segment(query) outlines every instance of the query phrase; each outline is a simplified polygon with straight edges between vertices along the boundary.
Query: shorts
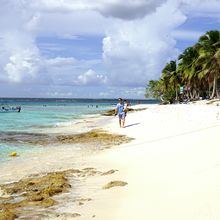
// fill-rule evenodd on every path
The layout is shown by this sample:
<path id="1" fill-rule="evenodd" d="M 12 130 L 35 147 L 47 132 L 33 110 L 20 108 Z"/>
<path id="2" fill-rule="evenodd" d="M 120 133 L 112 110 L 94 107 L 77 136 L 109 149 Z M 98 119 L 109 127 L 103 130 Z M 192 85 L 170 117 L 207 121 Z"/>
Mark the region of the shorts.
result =
<path id="1" fill-rule="evenodd" d="M 124 120 L 126 116 L 126 113 L 124 112 L 118 114 L 120 120 Z"/>

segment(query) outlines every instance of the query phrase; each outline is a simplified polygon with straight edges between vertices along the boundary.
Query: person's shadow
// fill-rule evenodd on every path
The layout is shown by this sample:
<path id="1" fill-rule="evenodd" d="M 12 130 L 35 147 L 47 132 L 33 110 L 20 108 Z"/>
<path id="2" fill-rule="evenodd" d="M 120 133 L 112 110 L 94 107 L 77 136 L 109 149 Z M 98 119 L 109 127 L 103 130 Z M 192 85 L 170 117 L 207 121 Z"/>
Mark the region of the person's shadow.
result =
<path id="1" fill-rule="evenodd" d="M 125 126 L 125 128 L 137 125 L 141 124 L 139 123 L 135 123 L 133 124 L 132 124 Z"/>

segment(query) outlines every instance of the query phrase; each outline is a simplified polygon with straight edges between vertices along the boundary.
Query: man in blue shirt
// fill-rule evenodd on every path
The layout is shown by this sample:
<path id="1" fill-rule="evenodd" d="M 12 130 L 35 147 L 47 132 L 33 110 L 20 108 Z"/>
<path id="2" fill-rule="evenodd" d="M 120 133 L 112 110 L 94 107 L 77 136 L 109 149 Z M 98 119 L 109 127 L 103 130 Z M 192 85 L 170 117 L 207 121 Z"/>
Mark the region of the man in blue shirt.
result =
<path id="1" fill-rule="evenodd" d="M 117 115 L 118 113 L 119 119 L 119 124 L 120 128 L 124 128 L 125 122 L 125 116 L 126 116 L 125 114 L 123 101 L 120 97 L 118 100 L 119 101 L 117 105 L 116 104 L 115 115 Z"/>

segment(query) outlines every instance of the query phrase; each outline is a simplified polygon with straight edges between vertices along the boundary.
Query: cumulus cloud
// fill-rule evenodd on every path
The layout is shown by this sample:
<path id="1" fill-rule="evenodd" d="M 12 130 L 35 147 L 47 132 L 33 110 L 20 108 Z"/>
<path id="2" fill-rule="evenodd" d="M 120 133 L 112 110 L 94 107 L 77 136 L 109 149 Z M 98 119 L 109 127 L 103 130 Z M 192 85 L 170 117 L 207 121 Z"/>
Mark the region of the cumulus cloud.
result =
<path id="1" fill-rule="evenodd" d="M 10 81 L 15 82 L 28 81 L 33 80 L 41 67 L 41 59 L 39 50 L 35 44 L 34 37 L 31 31 L 27 29 L 27 25 L 32 19 L 33 14 L 29 12 L 25 6 L 22 1 L 17 2 L 13 1 L 8 1 L 2 0 L 0 12 L 1 12 L 0 19 L 0 46 L 1 50 L 0 57 L 0 75 L 1 73 L 0 81 Z"/>
<path id="2" fill-rule="evenodd" d="M 61 86 L 69 85 L 98 86 L 104 85 L 109 86 L 125 87 L 128 95 L 136 94 L 143 95 L 143 88 L 149 79 L 155 79 L 159 77 L 162 69 L 166 62 L 177 57 L 179 52 L 176 48 L 176 39 L 195 40 L 201 33 L 190 30 L 177 29 L 191 16 L 203 16 L 220 18 L 219 12 L 220 8 L 219 0 L 150 0 L 130 0 L 126 1 L 120 0 L 61 0 L 22 0 L 18 1 L 10 0 L 1 0 L 0 15 L 0 82 L 12 82 L 21 83 L 25 82 L 48 83 Z M 88 60 L 81 58 L 77 59 L 68 54 L 62 46 L 53 41 L 36 43 L 37 37 L 48 37 L 48 35 L 53 39 L 58 36 L 64 40 L 79 40 L 84 36 L 103 36 L 103 49 L 102 54 L 103 60 L 97 59 Z M 111 91 L 99 91 L 101 96 L 106 96 L 114 94 L 116 90 Z"/>
<path id="3" fill-rule="evenodd" d="M 107 77 L 103 75 L 99 74 L 97 74 L 93 69 L 92 71 L 91 69 L 86 72 L 78 76 L 74 83 L 77 85 L 90 86 L 99 86 L 105 84 L 107 81 Z"/>
<path id="4" fill-rule="evenodd" d="M 34 43 L 31 36 L 27 34 L 19 32 L 11 32 L 2 34 L 2 39 L 0 39 L 0 45 L 2 52 L 0 59 L 0 64 L 1 72 L 7 80 L 14 82 L 20 82 L 23 80 L 28 80 L 33 79 L 41 68 L 41 63 L 40 54 L 38 49 Z"/>
<path id="5" fill-rule="evenodd" d="M 103 40 L 103 58 L 108 74 L 109 81 L 112 85 L 135 86 L 146 86 L 148 80 L 153 79 L 157 79 L 161 74 L 161 70 L 168 61 L 172 59 L 176 59 L 180 52 L 176 47 L 176 40 L 196 40 L 203 32 L 188 30 L 178 30 L 176 29 L 185 23 L 188 18 L 188 14 L 195 16 L 201 16 L 201 14 L 208 17 L 212 11 L 216 15 L 215 11 L 219 11 L 220 0 L 206 1 L 201 2 L 200 0 L 191 1 L 189 0 L 168 0 L 167 2 L 158 7 L 154 13 L 148 14 L 143 18 L 129 21 L 121 20 L 122 21 L 116 20 L 111 23 L 113 23 L 106 31 L 106 36 Z"/>
<path id="6" fill-rule="evenodd" d="M 35 27 L 35 31 L 37 32 L 39 36 L 48 36 L 52 37 L 57 36 L 63 38 L 76 38 L 73 36 L 86 35 L 101 36 L 104 34 L 105 26 L 110 25 L 110 21 L 104 17 L 98 12 L 89 10 L 81 11 L 83 10 L 72 11 L 68 13 L 64 13 L 61 9 L 58 11 L 49 12 L 47 11 L 41 11 L 40 18 L 38 22 L 38 26 Z"/>
<path id="7" fill-rule="evenodd" d="M 108 29 L 106 33 L 107 37 L 104 38 L 103 43 L 103 58 L 109 73 L 108 77 L 112 85 L 137 86 L 145 86 L 149 79 L 154 79 L 160 76 L 162 67 L 168 60 L 176 57 L 179 51 L 175 48 L 176 42 L 174 38 L 171 34 L 172 30 L 179 26 L 186 20 L 186 16 L 178 9 L 178 4 L 174 4 L 171 0 L 170 2 L 158 8 L 154 14 L 146 16 L 145 18 L 128 22 L 121 21 L 120 23 L 115 23 L 113 28 Z M 164 20 L 160 20 L 162 16 Z"/>
<path id="8" fill-rule="evenodd" d="M 106 76 L 98 74 L 93 70 L 88 68 L 95 68 L 100 62 L 100 60 L 79 60 L 72 57 L 57 57 L 53 58 L 47 59 L 44 62 L 44 69 L 46 74 L 45 75 L 51 79 L 53 85 L 72 86 L 79 86 L 84 85 L 82 86 L 98 85 L 105 84 L 107 79 Z"/>
<path id="9" fill-rule="evenodd" d="M 15 53 L 9 58 L 9 62 L 6 64 L 4 69 L 8 75 L 9 80 L 16 82 L 20 82 L 23 78 L 27 78 L 26 79 L 30 77 L 33 78 L 37 72 L 39 67 L 38 68 L 38 64 L 36 64 L 35 53 L 32 51 L 28 49 L 20 51 L 17 53 Z"/>
<path id="10" fill-rule="evenodd" d="M 97 10 L 100 12 L 105 16 L 117 17 L 118 18 L 125 19 L 129 20 L 137 18 L 141 18 L 145 16 L 145 15 L 153 12 L 161 3 L 165 2 L 165 0 L 156 0 L 158 1 L 152 0 L 139 0 L 135 1 L 131 0 L 126 1 L 126 5 L 123 0 L 119 1 L 114 0 L 114 1 L 110 0 L 108 1 L 103 1 L 101 2 L 103 3 L 98 6 L 97 5 Z"/>
<path id="11" fill-rule="evenodd" d="M 37 1 L 32 1 L 31 4 L 32 7 L 45 11 L 64 11 L 87 10 L 91 10 L 98 11 L 105 16 L 114 17 L 124 19 L 132 19 L 144 17 L 146 14 L 151 13 L 161 4 L 167 0 L 131 0 L 127 0 L 126 3 L 122 0 L 98 0 L 94 1 L 86 0 L 74 0 L 76 1 L 68 0 L 63 1 L 55 0 L 39 0 Z"/>

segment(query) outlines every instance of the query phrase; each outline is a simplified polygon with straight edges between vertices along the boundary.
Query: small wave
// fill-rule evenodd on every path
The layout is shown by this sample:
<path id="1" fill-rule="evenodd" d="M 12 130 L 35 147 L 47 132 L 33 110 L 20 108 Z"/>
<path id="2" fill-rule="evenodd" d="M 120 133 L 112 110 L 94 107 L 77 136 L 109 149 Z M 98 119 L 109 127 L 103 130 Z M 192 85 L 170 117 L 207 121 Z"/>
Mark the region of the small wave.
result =
<path id="1" fill-rule="evenodd" d="M 53 127 L 67 127 L 74 126 L 75 125 L 83 122 L 83 119 L 74 119 L 76 120 L 71 120 L 63 122 L 59 122 L 55 123 L 55 126 Z"/>

